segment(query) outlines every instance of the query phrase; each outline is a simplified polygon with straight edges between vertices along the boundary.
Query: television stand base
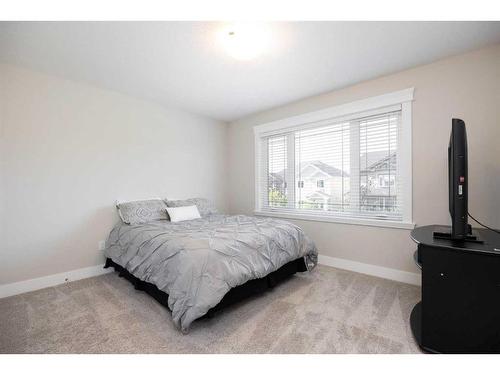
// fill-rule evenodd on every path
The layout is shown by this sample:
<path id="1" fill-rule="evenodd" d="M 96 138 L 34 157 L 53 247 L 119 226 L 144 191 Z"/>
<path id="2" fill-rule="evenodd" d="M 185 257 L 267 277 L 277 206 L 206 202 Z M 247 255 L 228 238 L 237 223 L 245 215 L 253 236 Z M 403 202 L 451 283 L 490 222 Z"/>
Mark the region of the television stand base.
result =
<path id="1" fill-rule="evenodd" d="M 433 238 L 440 239 L 445 239 L 453 241 L 462 241 L 476 243 L 484 243 L 484 241 L 480 240 L 477 236 L 473 235 L 466 235 L 466 237 L 462 239 L 459 239 L 453 238 L 450 232 L 433 232 Z"/>

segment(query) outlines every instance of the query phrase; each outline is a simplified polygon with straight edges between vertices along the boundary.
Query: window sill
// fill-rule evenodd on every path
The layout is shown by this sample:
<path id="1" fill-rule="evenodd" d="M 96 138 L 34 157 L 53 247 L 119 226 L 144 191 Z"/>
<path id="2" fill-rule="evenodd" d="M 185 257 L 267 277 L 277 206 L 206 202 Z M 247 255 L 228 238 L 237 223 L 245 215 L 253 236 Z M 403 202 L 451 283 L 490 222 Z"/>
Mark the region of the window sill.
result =
<path id="1" fill-rule="evenodd" d="M 352 218 L 328 217 L 294 213 L 287 213 L 271 211 L 254 210 L 254 214 L 258 216 L 263 216 L 302 220 L 335 223 L 357 225 L 381 227 L 401 229 L 408 229 L 406 230 L 414 229 L 416 223 L 408 222 L 370 219 Z"/>

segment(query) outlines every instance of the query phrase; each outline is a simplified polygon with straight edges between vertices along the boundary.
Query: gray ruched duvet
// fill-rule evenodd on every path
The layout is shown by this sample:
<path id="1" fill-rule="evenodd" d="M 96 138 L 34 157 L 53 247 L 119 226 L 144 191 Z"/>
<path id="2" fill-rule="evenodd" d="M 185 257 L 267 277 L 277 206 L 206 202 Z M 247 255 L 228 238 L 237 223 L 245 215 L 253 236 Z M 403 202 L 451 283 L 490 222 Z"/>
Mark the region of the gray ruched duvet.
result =
<path id="1" fill-rule="evenodd" d="M 211 215 L 204 218 L 175 223 L 164 220 L 135 225 L 117 224 L 110 234 L 104 254 L 126 269 L 137 278 L 153 284 L 169 295 L 168 303 L 174 323 L 185 333 L 188 329 L 190 324 L 220 302 L 224 295 L 232 288 L 242 284 L 249 280 L 263 277 L 287 263 L 303 256 L 310 271 L 317 263 L 317 251 L 314 244 L 299 227 L 289 222 L 270 218 L 239 215 L 235 216 Z"/>

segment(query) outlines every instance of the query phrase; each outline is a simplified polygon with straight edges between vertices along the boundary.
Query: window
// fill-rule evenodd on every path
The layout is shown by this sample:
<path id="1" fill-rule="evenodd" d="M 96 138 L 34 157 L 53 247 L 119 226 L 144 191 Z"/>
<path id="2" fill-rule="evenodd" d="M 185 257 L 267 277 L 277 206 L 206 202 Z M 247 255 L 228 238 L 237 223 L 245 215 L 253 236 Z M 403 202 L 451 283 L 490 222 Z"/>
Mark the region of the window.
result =
<path id="1" fill-rule="evenodd" d="M 395 177 L 394 173 L 393 175 L 388 174 L 390 175 L 379 175 L 379 187 L 394 187 L 395 185 Z"/>
<path id="2" fill-rule="evenodd" d="M 412 227 L 411 218 L 411 101 L 413 97 L 413 88 L 275 122 L 255 127 L 256 145 L 256 213 L 266 215 L 408 228 Z"/>

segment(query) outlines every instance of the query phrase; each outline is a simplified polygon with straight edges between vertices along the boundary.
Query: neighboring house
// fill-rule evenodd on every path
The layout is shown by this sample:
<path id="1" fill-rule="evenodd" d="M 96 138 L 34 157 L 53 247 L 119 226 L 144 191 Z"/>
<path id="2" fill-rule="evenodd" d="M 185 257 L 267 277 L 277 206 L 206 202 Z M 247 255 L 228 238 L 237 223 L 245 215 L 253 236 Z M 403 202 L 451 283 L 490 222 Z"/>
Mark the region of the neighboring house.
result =
<path id="1" fill-rule="evenodd" d="M 314 209 L 333 210 L 340 209 L 348 198 L 345 192 L 350 192 L 349 179 L 343 177 L 349 177 L 349 174 L 341 170 L 323 162 L 317 160 L 315 161 L 301 163 L 299 176 L 297 176 L 298 184 L 298 188 L 296 191 L 296 200 L 301 207 Z"/>
<path id="2" fill-rule="evenodd" d="M 301 163 L 299 172 L 296 176 L 297 184 L 295 191 L 295 200 L 299 207 L 304 208 L 331 210 L 339 209 L 348 202 L 349 183 L 349 179 L 344 177 L 349 177 L 349 174 L 339 169 L 317 160 L 315 161 Z M 282 201 L 281 196 L 286 196 L 286 181 L 285 183 L 286 169 L 277 173 L 270 173 L 268 177 L 268 186 L 270 193 L 270 199 L 274 199 L 279 206 Z"/>
<path id="3" fill-rule="evenodd" d="M 268 178 L 268 188 L 273 190 L 279 192 L 284 195 L 286 194 L 286 188 L 285 175 L 285 171 L 283 171 L 279 173 L 269 173 Z"/>
<path id="4" fill-rule="evenodd" d="M 296 176 L 297 185 L 295 189 L 295 200 L 297 207 L 307 209 L 317 209 L 335 211 L 350 204 L 350 174 L 323 162 L 316 160 L 301 163 L 299 172 Z M 366 211 L 392 211 L 396 210 L 397 183 L 396 152 L 388 155 L 386 151 L 377 151 L 360 154 L 360 182 L 359 199 L 360 209 Z M 285 179 L 286 169 L 276 173 L 270 173 L 268 177 L 268 185 L 270 193 L 270 199 L 278 206 L 286 204 L 287 188 Z"/>
<path id="5" fill-rule="evenodd" d="M 396 153 L 387 154 L 387 152 L 370 152 L 361 156 L 360 161 L 361 166 L 360 175 L 360 206 L 366 210 L 373 211 L 392 211 L 396 208 L 397 182 L 396 184 L 397 166 L 397 160 Z"/>

